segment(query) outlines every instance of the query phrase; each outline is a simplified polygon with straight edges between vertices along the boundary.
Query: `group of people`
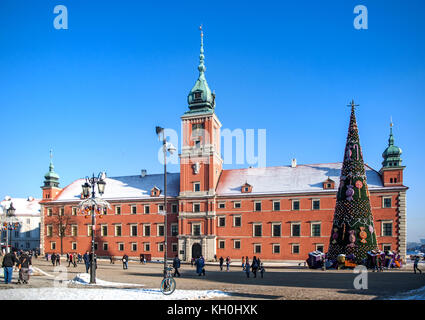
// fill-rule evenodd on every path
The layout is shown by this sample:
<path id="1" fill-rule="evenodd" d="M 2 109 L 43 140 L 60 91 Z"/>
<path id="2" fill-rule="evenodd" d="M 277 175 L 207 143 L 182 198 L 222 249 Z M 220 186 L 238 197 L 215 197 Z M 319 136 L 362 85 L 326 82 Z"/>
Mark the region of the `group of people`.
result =
<path id="1" fill-rule="evenodd" d="M 263 264 L 260 259 L 255 256 L 253 257 L 252 264 L 250 264 L 248 256 L 244 257 L 246 258 L 242 258 L 242 268 L 245 272 L 248 278 L 250 277 L 250 273 L 251 271 L 256 279 L 257 275 L 258 270 L 259 271 L 262 279 L 265 271 Z"/>
<path id="2" fill-rule="evenodd" d="M 225 260 L 226 264 L 226 271 L 229 271 L 230 270 L 230 266 L 231 260 L 229 256 L 227 256 Z M 219 259 L 220 271 L 223 271 L 224 259 L 222 256 Z"/>
<path id="3" fill-rule="evenodd" d="M 13 270 L 14 266 L 19 269 L 19 273 L 18 284 L 28 284 L 29 279 L 30 275 L 30 269 L 32 266 L 32 253 L 27 251 L 19 252 L 18 257 L 15 252 L 9 252 L 4 255 L 2 263 L 2 266 L 4 274 L 4 278 L 5 284 L 9 284 L 12 282 Z"/>

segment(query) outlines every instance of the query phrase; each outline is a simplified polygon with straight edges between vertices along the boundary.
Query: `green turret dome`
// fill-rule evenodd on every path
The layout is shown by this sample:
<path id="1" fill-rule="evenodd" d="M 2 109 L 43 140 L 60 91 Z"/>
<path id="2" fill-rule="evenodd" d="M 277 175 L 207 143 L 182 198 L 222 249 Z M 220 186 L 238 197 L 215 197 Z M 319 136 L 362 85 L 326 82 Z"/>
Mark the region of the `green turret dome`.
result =
<path id="1" fill-rule="evenodd" d="M 50 151 L 50 161 L 49 170 L 44 176 L 45 180 L 44 183 L 44 187 L 56 187 L 56 189 L 59 185 L 59 176 L 54 170 L 54 166 L 52 160 L 52 151 Z"/>
<path id="2" fill-rule="evenodd" d="M 211 92 L 206 79 L 205 74 L 206 68 L 204 64 L 204 58 L 205 60 L 203 45 L 203 34 L 201 27 L 201 38 L 200 61 L 198 68 L 199 72 L 199 76 L 194 86 L 189 93 L 187 98 L 189 106 L 190 112 L 195 112 L 210 111 L 214 109 L 215 105 L 215 94 Z"/>
<path id="3" fill-rule="evenodd" d="M 383 167 L 397 167 L 401 166 L 402 158 L 401 160 L 402 149 L 394 145 L 394 139 L 392 131 L 392 124 L 391 122 L 390 131 L 390 136 L 388 140 L 388 146 L 383 153 L 382 156 L 384 160 L 382 163 Z"/>

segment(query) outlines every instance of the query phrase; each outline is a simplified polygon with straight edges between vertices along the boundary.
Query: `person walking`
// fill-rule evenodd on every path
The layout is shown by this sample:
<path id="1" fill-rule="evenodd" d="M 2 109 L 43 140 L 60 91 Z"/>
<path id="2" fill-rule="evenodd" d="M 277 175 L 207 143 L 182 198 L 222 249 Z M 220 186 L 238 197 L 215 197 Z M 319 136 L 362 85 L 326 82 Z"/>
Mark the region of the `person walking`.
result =
<path id="1" fill-rule="evenodd" d="M 252 266 L 251 267 L 253 275 L 254 273 L 254 278 L 256 278 L 256 274 L 259 266 L 258 263 L 258 261 L 255 255 L 253 258 Z"/>
<path id="2" fill-rule="evenodd" d="M 122 258 L 123 265 L 123 269 L 125 270 L 128 269 L 128 257 L 125 253 Z"/>
<path id="3" fill-rule="evenodd" d="M 61 258 L 60 254 L 57 254 L 56 257 L 56 266 L 59 265 L 60 267 L 60 258 Z"/>
<path id="4" fill-rule="evenodd" d="M 24 252 L 20 257 L 18 262 L 19 274 L 18 284 L 21 284 L 21 282 L 24 284 L 28 284 L 29 278 L 29 268 L 31 264 L 32 266 L 32 259 L 28 252 Z"/>
<path id="5" fill-rule="evenodd" d="M 180 260 L 178 257 L 178 256 L 177 254 L 173 260 L 174 275 L 172 276 L 176 277 L 176 273 L 177 274 L 179 278 L 181 276 L 178 269 L 180 268 L 181 261 Z"/>
<path id="6" fill-rule="evenodd" d="M 202 256 L 198 258 L 195 263 L 196 267 L 196 272 L 198 275 L 199 276 L 204 275 L 205 277 L 205 268 L 204 270 L 205 263 L 203 257 L 204 256 Z"/>
<path id="7" fill-rule="evenodd" d="M 248 279 L 250 276 L 250 265 L 248 259 L 247 259 L 245 263 L 245 271 Z"/>
<path id="8" fill-rule="evenodd" d="M 230 264 L 231 260 L 229 256 L 227 256 L 226 261 L 226 271 L 228 272 L 230 268 Z"/>
<path id="9" fill-rule="evenodd" d="M 196 258 L 192 257 L 191 262 L 191 263 L 192 268 L 195 264 L 195 259 Z"/>
<path id="10" fill-rule="evenodd" d="M 246 258 L 242 257 L 242 268 L 244 272 L 245 270 L 245 259 Z"/>
<path id="11" fill-rule="evenodd" d="M 83 259 L 85 264 L 86 269 L 86 273 L 89 273 L 90 263 L 90 256 L 88 251 L 83 255 Z"/>
<path id="12" fill-rule="evenodd" d="M 420 258 L 418 255 L 416 255 L 414 261 L 414 272 L 416 275 L 416 270 L 419 271 L 420 275 L 422 273 L 420 269 L 419 270 L 418 265 Z"/>
<path id="13" fill-rule="evenodd" d="M 52 253 L 51 258 L 51 262 L 54 267 L 56 263 L 56 254 L 54 253 Z"/>
<path id="14" fill-rule="evenodd" d="M 220 271 L 223 271 L 223 266 L 224 260 L 222 256 L 219 258 L 219 261 Z"/>
<path id="15" fill-rule="evenodd" d="M 70 267 L 70 265 L 74 263 L 73 260 L 73 254 L 71 253 L 69 254 L 67 254 L 68 263 L 68 267 Z"/>
<path id="16" fill-rule="evenodd" d="M 114 256 L 110 256 L 110 264 L 115 264 L 115 260 Z"/>
<path id="17" fill-rule="evenodd" d="M 260 272 L 261 278 L 263 278 L 263 275 L 265 271 L 262 261 L 260 264 L 260 270 L 259 268 Z"/>
<path id="18" fill-rule="evenodd" d="M 68 254 L 67 252 L 67 262 L 69 262 L 70 256 L 69 252 Z"/>
<path id="19" fill-rule="evenodd" d="M 5 284 L 10 284 L 12 280 L 13 272 L 13 266 L 18 263 L 19 263 L 18 259 L 16 257 L 14 252 L 8 252 L 10 253 L 6 253 L 4 257 L 3 256 L 2 266 L 4 274 L 4 278 Z"/>

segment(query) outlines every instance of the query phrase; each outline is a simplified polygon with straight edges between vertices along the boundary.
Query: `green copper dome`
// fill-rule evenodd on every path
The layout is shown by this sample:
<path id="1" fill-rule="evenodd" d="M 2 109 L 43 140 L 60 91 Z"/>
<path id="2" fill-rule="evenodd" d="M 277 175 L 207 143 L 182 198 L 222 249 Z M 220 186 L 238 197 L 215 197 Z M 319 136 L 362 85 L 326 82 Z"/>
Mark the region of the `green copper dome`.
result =
<path id="1" fill-rule="evenodd" d="M 203 38 L 202 27 L 201 30 L 201 38 L 200 61 L 198 68 L 199 72 L 199 76 L 194 86 L 189 93 L 187 98 L 189 106 L 190 111 L 187 113 L 207 111 L 211 111 L 215 106 L 215 94 L 211 92 L 206 79 L 205 74 L 206 68 L 204 64 L 204 58 L 205 60 L 203 45 Z"/>
<path id="2" fill-rule="evenodd" d="M 49 170 L 44 176 L 45 180 L 44 183 L 44 187 L 58 187 L 59 185 L 59 176 L 54 170 L 54 166 L 52 160 L 52 151 L 50 151 L 50 161 Z"/>
<path id="3" fill-rule="evenodd" d="M 388 140 L 388 146 L 383 153 L 382 156 L 385 159 L 382 163 L 383 167 L 397 167 L 401 166 L 402 158 L 401 160 L 402 149 L 394 145 L 394 139 L 392 131 L 392 125 L 391 123 L 390 132 L 390 136 Z"/>

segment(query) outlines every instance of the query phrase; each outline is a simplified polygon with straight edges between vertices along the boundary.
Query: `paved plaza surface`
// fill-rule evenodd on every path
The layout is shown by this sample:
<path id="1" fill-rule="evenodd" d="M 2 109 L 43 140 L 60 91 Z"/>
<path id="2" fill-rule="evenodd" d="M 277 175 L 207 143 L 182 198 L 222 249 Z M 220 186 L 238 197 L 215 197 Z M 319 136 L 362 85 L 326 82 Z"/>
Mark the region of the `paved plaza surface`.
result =
<path id="1" fill-rule="evenodd" d="M 252 273 L 248 280 L 240 266 L 235 263 L 229 272 L 219 270 L 218 265 L 206 265 L 206 276 L 198 276 L 195 272 L 195 268 L 189 265 L 182 265 L 181 271 L 181 277 L 176 279 L 178 289 L 195 290 L 220 290 L 231 294 L 226 299 L 323 299 L 334 300 L 383 299 L 425 286 L 425 274 L 414 274 L 411 266 L 398 270 L 368 273 L 368 290 L 358 290 L 354 289 L 353 281 L 358 274 L 354 274 L 352 270 L 312 270 L 302 266 L 271 268 L 266 269 L 263 280 L 259 275 L 254 279 Z M 96 278 L 107 281 L 128 284 L 139 285 L 143 288 L 149 288 L 158 289 L 161 281 L 163 264 L 159 263 L 148 263 L 144 265 L 137 262 L 130 262 L 128 270 L 123 270 L 121 261 L 116 261 L 114 265 L 105 260 L 99 260 Z M 33 265 L 42 271 L 31 277 L 29 285 L 17 285 L 17 273 L 14 273 L 13 283 L 8 285 L 1 282 L 0 289 L 20 288 L 32 288 L 53 287 L 58 274 L 51 263 L 41 258 L 33 259 Z M 76 267 L 67 267 L 68 263 L 63 259 L 60 265 L 68 271 L 63 275 L 63 279 L 73 280 L 77 275 L 85 272 L 85 264 L 80 264 Z M 70 284 L 69 287 L 83 287 L 90 291 L 92 287 L 75 284 Z M 0 290 L 0 299 L 7 291 Z"/>

